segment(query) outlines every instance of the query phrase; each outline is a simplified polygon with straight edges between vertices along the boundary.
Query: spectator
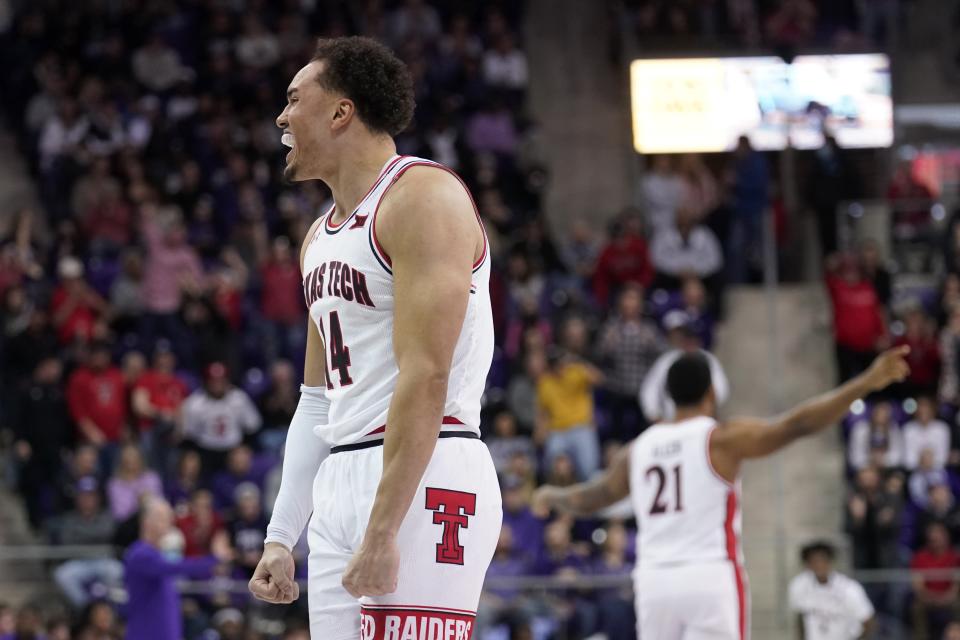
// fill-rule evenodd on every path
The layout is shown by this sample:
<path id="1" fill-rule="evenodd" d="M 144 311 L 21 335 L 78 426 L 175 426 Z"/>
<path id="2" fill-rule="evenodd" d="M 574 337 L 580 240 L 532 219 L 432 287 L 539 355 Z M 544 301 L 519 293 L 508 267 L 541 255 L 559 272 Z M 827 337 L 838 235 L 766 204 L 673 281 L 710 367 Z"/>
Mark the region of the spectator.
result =
<path id="1" fill-rule="evenodd" d="M 74 510 L 64 515 L 56 528 L 58 543 L 65 545 L 110 545 L 114 534 L 115 524 L 110 514 L 102 508 L 98 482 L 91 476 L 80 480 L 77 484 Z M 69 560 L 58 567 L 53 574 L 54 580 L 75 609 L 81 609 L 91 603 L 92 597 L 89 585 L 99 585 L 103 589 L 120 588 L 123 580 L 123 565 L 115 558 L 107 555 L 103 557 L 88 557 Z"/>
<path id="2" fill-rule="evenodd" d="M 204 467 L 208 472 L 214 472 L 222 468 L 227 453 L 242 442 L 245 435 L 255 432 L 261 425 L 261 418 L 251 399 L 243 390 L 230 386 L 225 365 L 213 362 L 206 370 L 204 386 L 188 396 L 182 408 L 184 435 L 199 447 Z"/>
<path id="3" fill-rule="evenodd" d="M 209 554 L 217 538 L 224 535 L 224 524 L 222 516 L 215 511 L 212 495 L 209 491 L 199 489 L 192 494 L 187 512 L 176 519 L 176 525 L 182 534 L 184 541 L 183 556 L 190 558 Z"/>
<path id="4" fill-rule="evenodd" d="M 87 342 L 93 338 L 95 326 L 101 315 L 105 314 L 108 308 L 106 302 L 83 280 L 84 268 L 82 262 L 73 257 L 65 257 L 58 263 L 58 272 L 61 282 L 52 294 L 50 311 L 53 323 L 57 330 L 61 344 L 66 345 L 75 341 Z"/>
<path id="5" fill-rule="evenodd" d="M 134 75 L 139 82 L 153 92 L 158 93 L 165 92 L 186 77 L 187 71 L 182 67 L 176 51 L 165 43 L 159 33 L 152 34 L 146 44 L 134 52 L 132 62 L 132 67 Z"/>
<path id="6" fill-rule="evenodd" d="M 866 240 L 861 244 L 859 256 L 860 265 L 864 278 L 871 283 L 881 305 L 885 308 L 889 308 L 892 296 L 892 284 L 890 272 L 884 265 L 877 242 L 871 240 Z"/>
<path id="7" fill-rule="evenodd" d="M 701 154 L 686 154 L 680 157 L 678 165 L 678 171 L 685 184 L 685 194 L 682 207 L 690 212 L 695 220 L 699 223 L 719 205 L 719 192 L 716 178 L 704 162 Z"/>
<path id="8" fill-rule="evenodd" d="M 273 432 L 270 438 L 275 441 L 271 448 L 277 450 L 281 448 L 291 419 L 299 401 L 299 388 L 296 382 L 296 374 L 291 363 L 285 360 L 273 361 L 269 373 L 269 386 L 259 399 L 258 406 L 263 419 L 264 428 Z M 266 431 L 261 435 L 261 439 L 267 437 Z"/>
<path id="9" fill-rule="evenodd" d="M 911 161 L 907 160 L 899 163 L 890 179 L 886 196 L 893 210 L 893 220 L 894 228 L 900 235 L 913 236 L 918 228 L 929 222 L 930 208 L 936 198 L 928 186 L 914 176 L 913 165 Z"/>
<path id="10" fill-rule="evenodd" d="M 657 273 L 658 286 L 672 290 L 679 289 L 684 278 L 696 277 L 702 280 L 715 281 L 723 264 L 723 256 L 719 242 L 710 229 L 705 226 L 698 224 L 691 211 L 681 208 L 677 213 L 675 226 L 658 228 L 651 246 L 651 261 Z"/>
<path id="11" fill-rule="evenodd" d="M 513 557 L 517 558 L 526 566 L 535 561 L 539 556 L 542 550 L 544 523 L 543 517 L 548 514 L 534 514 L 530 508 L 529 497 L 524 490 L 524 484 L 521 478 L 511 474 L 503 475 L 501 488 L 503 493 L 503 526 L 509 528 L 512 534 L 511 548 Z"/>
<path id="12" fill-rule="evenodd" d="M 105 476 L 99 468 L 99 460 L 98 449 L 92 445 L 80 444 L 70 455 L 69 453 L 64 457 L 65 467 L 56 479 L 57 489 L 57 499 L 56 503 L 59 511 L 73 506 L 75 499 L 75 489 L 81 479 L 91 477 L 96 478 L 99 483 Z"/>
<path id="13" fill-rule="evenodd" d="M 237 556 L 236 560 L 237 574 L 240 578 L 248 580 L 252 577 L 253 572 L 260 560 L 263 550 L 264 539 L 266 535 L 267 522 L 262 513 L 260 489 L 254 483 L 243 483 L 236 488 L 234 505 L 235 515 L 228 524 L 232 546 Z"/>
<path id="14" fill-rule="evenodd" d="M 627 215 L 611 231 L 610 238 L 600 251 L 593 277 L 593 292 L 596 303 L 602 307 L 607 306 L 611 298 L 619 293 L 620 288 L 628 284 L 638 284 L 643 287 L 647 287 L 652 283 L 654 274 L 648 253 L 646 242 L 642 235 L 639 220 L 635 216 Z"/>
<path id="15" fill-rule="evenodd" d="M 90 345 L 87 364 L 79 366 L 69 377 L 66 394 L 71 416 L 78 428 L 79 434 L 83 440 L 99 448 L 102 458 L 101 463 L 110 469 L 127 425 L 128 411 L 126 393 L 126 384 L 122 373 L 111 361 L 110 345 L 99 341 Z"/>
<path id="16" fill-rule="evenodd" d="M 236 41 L 236 56 L 239 62 L 245 66 L 257 69 L 264 69 L 275 65 L 280 56 L 280 46 L 276 35 L 267 30 L 261 21 L 255 15 L 247 15 L 244 19 L 244 32 Z"/>
<path id="17" fill-rule="evenodd" d="M 729 236 L 725 245 L 727 258 L 728 281 L 737 283 L 746 281 L 750 267 L 758 268 L 760 261 L 762 218 L 769 204 L 769 171 L 765 157 L 753 148 L 749 139 L 742 135 L 733 154 L 733 165 L 728 179 L 731 183 L 733 218 L 729 231 Z"/>
<path id="18" fill-rule="evenodd" d="M 861 470 L 875 463 L 886 469 L 901 467 L 904 463 L 904 450 L 903 435 L 898 424 L 893 420 L 891 406 L 886 402 L 877 402 L 871 409 L 869 421 L 861 420 L 854 424 L 850 433 L 848 447 L 849 465 L 856 470 Z"/>
<path id="19" fill-rule="evenodd" d="M 955 406 L 960 405 L 960 356 L 960 315 L 960 308 L 952 311 L 945 326 L 940 333 L 939 342 L 942 370 L 938 392 L 939 401 Z"/>
<path id="20" fill-rule="evenodd" d="M 899 530 L 902 502 L 899 495 L 884 490 L 878 470 L 873 467 L 866 467 L 857 472 L 854 489 L 847 502 L 847 529 L 852 537 L 854 555 L 853 566 L 858 569 L 887 568 L 896 566 L 897 550 L 897 535 Z"/>
<path id="21" fill-rule="evenodd" d="M 214 547 L 214 555 L 172 561 L 164 552 L 168 537 L 173 527 L 173 514 L 169 505 L 164 500 L 155 498 L 147 501 L 142 513 L 140 539 L 129 548 L 124 556 L 125 578 L 128 594 L 127 626 L 125 639 L 130 640 L 165 640 L 182 637 L 182 627 L 179 596 L 173 579 L 180 576 L 196 579 L 208 579 L 218 562 L 229 560 L 231 555 L 226 539 L 221 538 Z"/>
<path id="22" fill-rule="evenodd" d="M 481 630 L 480 634 L 493 623 L 499 623 L 518 616 L 526 618 L 532 617 L 533 612 L 527 610 L 530 606 L 518 589 L 498 585 L 485 588 L 482 592 L 477 614 L 477 627 Z M 501 528 L 496 549 L 486 574 L 487 578 L 503 579 L 526 575 L 529 571 L 529 561 L 516 552 L 517 536 L 509 524 L 504 523 Z"/>
<path id="23" fill-rule="evenodd" d="M 536 575 L 552 576 L 560 574 L 568 576 L 574 576 L 585 572 L 587 565 L 584 559 L 576 550 L 572 542 L 570 521 L 563 519 L 557 519 L 550 523 L 544 530 L 544 539 L 543 550 L 532 567 L 532 571 Z"/>
<path id="24" fill-rule="evenodd" d="M 39 530 L 44 516 L 49 515 L 54 506 L 54 483 L 61 470 L 64 453 L 73 441 L 68 410 L 62 387 L 62 364 L 57 358 L 46 358 L 39 363 L 26 387 L 20 391 L 13 422 L 15 439 L 13 452 L 19 467 L 18 490 L 22 495 L 31 526 Z"/>
<path id="25" fill-rule="evenodd" d="M 886 343 L 886 326 L 879 300 L 871 284 L 863 279 L 862 273 L 852 255 L 830 256 L 826 262 L 826 285 L 832 302 L 834 321 L 834 333 L 839 381 L 844 382 L 866 369 L 879 349 Z"/>
<path id="26" fill-rule="evenodd" d="M 0 637 L 0 640 L 46 640 L 44 635 L 40 613 L 35 607 L 29 606 L 25 606 L 20 609 L 16 617 L 15 627 L 14 632 Z"/>
<path id="27" fill-rule="evenodd" d="M 80 639 L 86 637 L 92 640 L 120 640 L 116 627 L 116 614 L 109 602 L 101 600 L 91 603 L 84 613 L 80 628 Z"/>
<path id="28" fill-rule="evenodd" d="M 699 350 L 705 355 L 710 365 L 712 385 L 717 406 L 721 407 L 729 396 L 729 384 L 725 371 L 717 358 L 707 351 L 702 350 L 700 341 L 688 316 L 682 311 L 672 311 L 665 316 L 664 321 L 669 348 L 653 363 L 642 382 L 639 394 L 640 403 L 646 420 L 650 423 L 666 420 L 670 420 L 674 417 L 676 408 L 666 391 L 666 379 L 669 368 L 683 353 Z"/>
<path id="29" fill-rule="evenodd" d="M 390 16 L 390 40 L 395 45 L 400 45 L 410 40 L 418 40 L 428 42 L 433 42 L 438 40 L 442 32 L 442 24 L 436 8 L 421 0 L 404 0 L 401 6 L 394 10 Z"/>
<path id="30" fill-rule="evenodd" d="M 173 435 L 180 418 L 180 409 L 188 393 L 187 386 L 175 375 L 176 363 L 176 356 L 165 343 L 158 343 L 153 356 L 153 366 L 137 379 L 132 388 L 131 401 L 133 414 L 137 421 L 137 430 L 139 434 L 141 447 L 153 467 L 164 474 L 169 470 L 169 454 L 174 445 Z"/>
<path id="31" fill-rule="evenodd" d="M 140 254 L 132 250 L 128 250 L 121 256 L 121 272 L 111 285 L 109 294 L 111 310 L 113 315 L 112 326 L 115 330 L 121 333 L 135 333 L 144 307 L 143 284 L 143 263 Z"/>
<path id="32" fill-rule="evenodd" d="M 911 470 L 917 467 L 921 453 L 925 450 L 929 450 L 932 457 L 932 468 L 943 469 L 947 464 L 950 452 L 950 430 L 947 424 L 937 418 L 935 400 L 930 396 L 921 396 L 917 401 L 917 408 L 913 419 L 906 424 L 903 429 L 904 453 L 904 466 Z"/>
<path id="33" fill-rule="evenodd" d="M 516 91 L 524 91 L 528 83 L 528 73 L 527 60 L 524 52 L 516 47 L 512 35 L 508 33 L 503 33 L 497 38 L 492 48 L 486 51 L 483 57 L 483 74 L 484 80 L 490 87 Z"/>
<path id="34" fill-rule="evenodd" d="M 165 497 L 177 512 L 185 510 L 193 493 L 201 488 L 202 466 L 200 455 L 196 450 L 186 449 L 181 454 L 172 477 L 165 484 Z"/>
<path id="35" fill-rule="evenodd" d="M 266 342 L 264 349 L 266 361 L 272 361 L 280 357 L 291 359 L 300 354 L 305 344 L 302 281 L 297 257 L 292 250 L 289 239 L 281 235 L 273 241 L 269 258 L 260 266 L 261 291 L 260 310 L 263 317 Z"/>
<path id="36" fill-rule="evenodd" d="M 561 248 L 561 256 L 567 271 L 579 280 L 581 287 L 585 287 L 593 273 L 599 252 L 599 244 L 594 234 L 594 228 L 589 222 L 582 218 L 576 218 L 572 223 Z"/>
<path id="37" fill-rule="evenodd" d="M 667 155 L 657 155 L 652 158 L 650 169 L 645 172 L 640 184 L 640 188 L 648 231 L 655 236 L 661 229 L 671 229 L 675 225 L 677 211 L 683 206 L 688 195 L 688 186 L 684 177 L 674 169 L 671 157 Z"/>
<path id="38" fill-rule="evenodd" d="M 686 314 L 692 329 L 699 339 L 704 350 L 709 351 L 713 348 L 715 318 L 707 298 L 707 293 L 703 282 L 699 279 L 692 276 L 683 280 L 681 289 L 680 308 Z"/>
<path id="39" fill-rule="evenodd" d="M 816 215 L 822 256 L 830 256 L 838 250 L 837 242 L 838 208 L 840 201 L 860 196 L 859 181 L 846 153 L 841 149 L 832 135 L 825 135 L 823 145 L 815 151 L 812 169 L 807 190 L 811 198 L 811 205 Z"/>
<path id="40" fill-rule="evenodd" d="M 141 332 L 145 347 L 152 349 L 157 338 L 162 336 L 171 341 L 176 352 L 182 357 L 185 348 L 181 325 L 177 313 L 181 305 L 184 293 L 195 293 L 201 289 L 203 277 L 202 266 L 195 250 L 187 244 L 186 230 L 182 222 L 175 216 L 169 216 L 164 225 L 159 219 L 160 214 L 153 202 L 140 206 L 141 222 L 141 234 L 147 249 L 143 276 L 142 293 L 145 304 L 145 310 Z"/>
<path id="41" fill-rule="evenodd" d="M 506 410 L 500 410 L 493 419 L 493 435 L 486 441 L 498 473 L 503 473 L 507 468 L 510 458 L 517 454 L 535 458 L 535 453 L 532 441 L 528 436 L 518 435 L 517 422 L 513 414 Z"/>
<path id="42" fill-rule="evenodd" d="M 529 433 L 534 431 L 537 413 L 537 395 L 536 390 L 538 382 L 545 372 L 547 367 L 546 357 L 542 350 L 530 350 L 523 359 L 523 370 L 512 376 L 507 389 L 507 403 L 510 410 L 516 418 L 519 425 L 522 430 Z"/>
<path id="43" fill-rule="evenodd" d="M 801 556 L 805 569 L 791 580 L 788 589 L 789 608 L 797 613 L 800 636 L 806 638 L 820 638 L 824 640 L 852 640 L 871 636 L 876 620 L 873 606 L 861 584 L 834 569 L 835 549 L 828 542 L 815 542 L 802 547 Z"/>
<path id="44" fill-rule="evenodd" d="M 818 11 L 816 6 L 812 0 L 781 0 L 775 11 L 768 17 L 765 26 L 766 38 L 776 47 L 796 48 L 810 43 L 814 36 Z"/>
<path id="45" fill-rule="evenodd" d="M 501 98 L 488 98 L 482 108 L 469 118 L 466 129 L 466 144 L 475 153 L 482 153 L 486 152 L 511 157 L 515 154 L 520 141 L 512 113 Z"/>
<path id="46" fill-rule="evenodd" d="M 636 626 L 632 594 L 629 588 L 609 588 L 597 590 L 597 598 L 599 621 L 599 631 L 610 640 L 633 640 Z M 591 575 L 610 576 L 629 576 L 634 565 L 628 556 L 628 532 L 621 522 L 611 522 L 604 530 L 605 537 L 599 557 L 594 560 L 591 571 Z"/>
<path id="47" fill-rule="evenodd" d="M 240 445 L 228 452 L 226 459 L 226 468 L 214 475 L 211 481 L 211 486 L 215 505 L 221 509 L 226 509 L 233 505 L 237 488 L 243 484 L 254 484 L 258 489 L 262 489 L 266 473 L 272 465 L 272 460 L 255 459 L 252 451 L 248 446 Z"/>
<path id="48" fill-rule="evenodd" d="M 607 405 L 614 439 L 628 441 L 637 435 L 644 425 L 637 398 L 641 384 L 656 360 L 663 354 L 667 346 L 655 324 L 643 317 L 644 305 L 642 288 L 627 285 L 620 294 L 617 309 L 617 315 L 610 318 L 601 331 L 597 350 L 600 357 L 609 363 L 606 372 Z"/>
<path id="49" fill-rule="evenodd" d="M 908 482 L 909 495 L 912 502 L 922 509 L 927 508 L 930 489 L 935 486 L 942 485 L 949 485 L 949 477 L 943 467 L 936 466 L 934 452 L 930 449 L 922 449 L 917 465 L 910 475 Z"/>
<path id="50" fill-rule="evenodd" d="M 562 453 L 568 454 L 574 460 L 579 478 L 588 478 L 599 468 L 599 446 L 594 420 L 593 389 L 604 380 L 602 373 L 592 366 L 558 351 L 549 353 L 547 360 L 547 369 L 537 382 L 537 404 L 542 413 L 538 426 L 539 438 L 544 444 L 544 458 L 546 466 L 551 466 L 553 459 Z"/>
<path id="51" fill-rule="evenodd" d="M 920 546 L 923 542 L 923 537 L 929 526 L 933 523 L 939 523 L 946 527 L 951 540 L 960 539 L 960 509 L 956 505 L 954 496 L 949 485 L 945 484 L 934 484 L 929 486 L 926 506 L 918 515 L 915 527 L 916 539 L 912 541 L 915 548 Z"/>
<path id="52" fill-rule="evenodd" d="M 115 472 L 108 484 L 108 493 L 111 512 L 116 521 L 123 521 L 136 513 L 144 496 L 163 497 L 163 490 L 159 476 L 152 470 L 145 468 L 142 454 L 139 448 L 133 444 L 127 444 L 122 448 Z"/>
<path id="53" fill-rule="evenodd" d="M 952 578 L 927 578 L 917 574 L 913 578 L 914 603 L 912 608 L 915 638 L 939 638 L 955 612 L 958 593 L 958 582 Z M 960 558 L 950 545 L 950 539 L 946 527 L 938 523 L 931 523 L 925 528 L 926 545 L 915 553 L 910 563 L 910 568 L 915 571 L 934 570 L 955 570 L 960 562 Z"/>
<path id="54" fill-rule="evenodd" d="M 936 392 L 940 371 L 940 359 L 939 346 L 932 320 L 919 308 L 913 308 L 905 314 L 905 329 L 903 334 L 894 340 L 894 346 L 907 345 L 911 348 L 906 360 L 910 366 L 910 372 L 905 382 L 900 385 L 900 393 L 906 396 L 921 394 L 931 394 Z"/>

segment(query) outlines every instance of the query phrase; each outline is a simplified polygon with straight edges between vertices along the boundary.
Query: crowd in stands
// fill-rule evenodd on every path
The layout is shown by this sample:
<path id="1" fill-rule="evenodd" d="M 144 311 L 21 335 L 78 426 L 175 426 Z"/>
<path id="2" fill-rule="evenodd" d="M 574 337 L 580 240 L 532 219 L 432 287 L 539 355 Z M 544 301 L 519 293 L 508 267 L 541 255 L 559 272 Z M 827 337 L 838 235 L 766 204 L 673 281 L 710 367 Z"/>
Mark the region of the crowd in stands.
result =
<path id="1" fill-rule="evenodd" d="M 905 568 L 930 569 L 960 567 L 960 510 L 955 503 L 960 493 L 960 389 L 957 385 L 957 337 L 960 333 L 960 277 L 950 259 L 951 239 L 946 239 L 942 256 L 931 256 L 930 265 L 943 264 L 936 286 L 897 293 L 893 274 L 880 257 L 880 247 L 870 240 L 826 257 L 824 273 L 832 306 L 837 369 L 840 383 L 863 371 L 880 349 L 908 344 L 911 373 L 906 381 L 854 405 L 844 424 L 849 490 L 846 506 L 846 525 L 851 538 L 855 569 Z M 867 585 L 882 621 L 905 634 L 901 623 L 910 628 L 914 638 L 939 638 L 960 610 L 958 583 L 951 579 L 917 579 L 910 585 Z M 894 214 L 894 237 L 910 237 L 899 228 L 906 225 L 918 228 L 929 222 L 933 195 L 904 165 L 896 170 L 887 193 Z"/>
<path id="2" fill-rule="evenodd" d="M 553 235 L 539 206 L 546 170 L 525 105 L 528 71 L 519 31 L 521 3 L 394 1 L 360 3 L 248 2 L 243 13 L 222 2 L 64 3 L 48 0 L 21 6 L 0 45 L 6 57 L 19 63 L 1 78 L 3 110 L 38 184 L 43 209 L 17 211 L 0 242 L 0 426 L 10 444 L 7 463 L 37 538 L 57 545 L 100 545 L 116 550 L 51 566 L 69 618 L 30 608 L 0 610 L 0 639 L 15 629 L 21 638 L 100 639 L 117 638 L 128 607 L 123 595 L 145 498 L 163 496 L 174 508 L 176 532 L 163 542 L 167 554 L 217 560 L 209 593 L 183 598 L 186 638 L 302 638 L 303 603 L 279 613 L 222 588 L 230 578 L 245 582 L 259 558 L 265 527 L 278 488 L 285 429 L 297 404 L 307 323 L 297 259 L 300 241 L 330 195 L 321 183 L 290 186 L 281 179 L 283 148 L 274 122 L 289 78 L 311 57 L 314 35 L 369 34 L 391 45 L 412 69 L 418 105 L 413 125 L 396 139 L 399 153 L 429 156 L 457 170 L 471 187 L 490 239 L 497 349 L 489 380 L 482 427 L 504 486 L 505 524 L 490 576 L 627 575 L 634 559 L 633 537 L 627 515 L 580 522 L 529 511 L 530 494 L 538 483 L 568 484 L 592 475 L 648 422 L 671 414 L 661 383 L 668 365 L 684 350 L 712 348 L 725 281 L 748 279 L 757 270 L 759 216 L 767 204 L 767 161 L 745 143 L 720 172 L 696 157 L 650 159 L 653 168 L 641 186 L 645 206 L 618 216 L 606 235 L 592 219 L 576 220 L 565 235 Z M 634 637 L 630 592 L 566 590 L 545 598 L 522 595 L 501 580 L 485 594 L 480 613 L 485 638 L 605 631 L 612 640 Z"/>
<path id="3" fill-rule="evenodd" d="M 624 17 L 628 25 L 635 32 L 639 46 L 646 48 L 692 48 L 716 47 L 757 48 L 762 46 L 788 51 L 811 46 L 830 46 L 841 49 L 859 49 L 885 45 L 894 32 L 893 26 L 901 17 L 904 3 L 899 0 L 875 0 L 867 2 L 848 0 L 626 0 Z"/>

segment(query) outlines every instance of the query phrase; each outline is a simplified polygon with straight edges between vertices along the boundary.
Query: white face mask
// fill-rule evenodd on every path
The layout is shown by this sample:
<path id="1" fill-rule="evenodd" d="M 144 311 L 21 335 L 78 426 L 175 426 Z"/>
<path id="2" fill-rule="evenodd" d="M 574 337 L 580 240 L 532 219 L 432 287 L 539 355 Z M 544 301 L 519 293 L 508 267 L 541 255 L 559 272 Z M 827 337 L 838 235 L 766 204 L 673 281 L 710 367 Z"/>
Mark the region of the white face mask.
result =
<path id="1" fill-rule="evenodd" d="M 181 531 L 178 528 L 174 527 L 161 538 L 159 547 L 164 556 L 171 560 L 178 560 L 182 558 L 185 545 L 185 540 Z"/>

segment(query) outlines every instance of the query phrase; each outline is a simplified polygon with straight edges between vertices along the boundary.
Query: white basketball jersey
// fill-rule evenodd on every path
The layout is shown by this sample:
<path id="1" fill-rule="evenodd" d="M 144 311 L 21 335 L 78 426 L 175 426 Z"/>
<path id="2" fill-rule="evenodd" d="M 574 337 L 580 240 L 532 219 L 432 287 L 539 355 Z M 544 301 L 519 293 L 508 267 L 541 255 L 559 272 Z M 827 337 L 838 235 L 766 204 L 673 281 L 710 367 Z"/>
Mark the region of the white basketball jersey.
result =
<path id="1" fill-rule="evenodd" d="M 731 560 L 738 564 L 742 560 L 739 542 L 741 526 L 740 499 L 740 482 L 731 485 L 713 470 L 709 457 L 709 444 L 711 433 L 717 426 L 716 421 L 708 417 L 698 417 L 676 423 L 662 423 L 650 427 L 634 441 L 630 454 L 630 490 L 638 525 L 638 568 L 678 564 L 685 564 Z"/>
<path id="2" fill-rule="evenodd" d="M 393 348 L 394 285 L 389 256 L 379 247 L 374 228 L 379 204 L 389 189 L 408 168 L 415 166 L 431 166 L 454 173 L 439 163 L 411 156 L 394 156 L 385 165 L 379 177 L 351 215 L 338 226 L 331 222 L 333 207 L 317 225 L 304 254 L 303 275 L 304 294 L 311 317 L 323 339 L 326 358 L 327 396 L 331 401 L 328 424 L 315 427 L 316 434 L 333 446 L 353 443 L 382 436 L 398 373 Z M 467 310 L 452 362 L 443 421 L 443 430 L 470 430 L 479 434 L 480 402 L 493 353 L 494 336 L 489 288 L 490 261 L 485 236 L 483 254 L 474 266 Z"/>

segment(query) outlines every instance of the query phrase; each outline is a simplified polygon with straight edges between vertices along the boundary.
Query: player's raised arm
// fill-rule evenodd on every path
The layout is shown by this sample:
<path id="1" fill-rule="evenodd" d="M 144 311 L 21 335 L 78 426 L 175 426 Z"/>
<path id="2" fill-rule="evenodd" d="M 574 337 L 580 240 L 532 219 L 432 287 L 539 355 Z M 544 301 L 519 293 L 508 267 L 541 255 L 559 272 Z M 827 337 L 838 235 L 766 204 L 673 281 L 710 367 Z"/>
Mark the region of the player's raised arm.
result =
<path id="1" fill-rule="evenodd" d="M 274 603 L 290 603 L 299 597 L 299 588 L 294 579 L 294 562 L 292 550 L 308 521 L 313 509 L 312 485 L 320 465 L 329 453 L 329 446 L 313 433 L 313 426 L 327 423 L 329 401 L 325 396 L 325 350 L 316 325 L 308 315 L 307 339 L 304 372 L 304 383 L 301 387 L 301 397 L 288 429 L 279 491 L 266 535 L 264 553 L 249 584 L 250 591 L 259 599 Z M 303 267 L 303 256 L 317 223 L 308 231 L 301 252 L 301 271 Z"/>
<path id="2" fill-rule="evenodd" d="M 400 560 L 396 536 L 434 451 L 441 425 L 451 364 L 468 306 L 473 264 L 483 249 L 483 237 L 470 198 L 458 180 L 447 172 L 429 167 L 416 167 L 406 172 L 382 203 L 375 225 L 376 236 L 391 260 L 394 282 L 394 324 L 393 347 L 399 375 L 388 413 L 384 439 L 383 470 L 363 542 L 344 574 L 343 586 L 354 596 L 387 594 L 395 591 Z"/>
<path id="3" fill-rule="evenodd" d="M 567 487 L 542 486 L 533 494 L 532 507 L 535 512 L 542 512 L 554 509 L 578 516 L 589 516 L 629 496 L 629 454 L 632 443 L 623 447 L 616 455 L 608 468 L 601 474 L 590 480 Z"/>
<path id="4" fill-rule="evenodd" d="M 909 347 L 901 346 L 886 351 L 876 358 L 868 370 L 837 388 L 813 398 L 774 418 L 737 418 L 727 422 L 712 435 L 710 452 L 714 465 L 721 474 L 730 478 L 734 477 L 740 460 L 765 456 L 778 450 L 798 439 L 815 433 L 836 424 L 849 409 L 851 403 L 896 382 L 904 380 L 909 373 L 909 367 L 905 360 Z"/>

